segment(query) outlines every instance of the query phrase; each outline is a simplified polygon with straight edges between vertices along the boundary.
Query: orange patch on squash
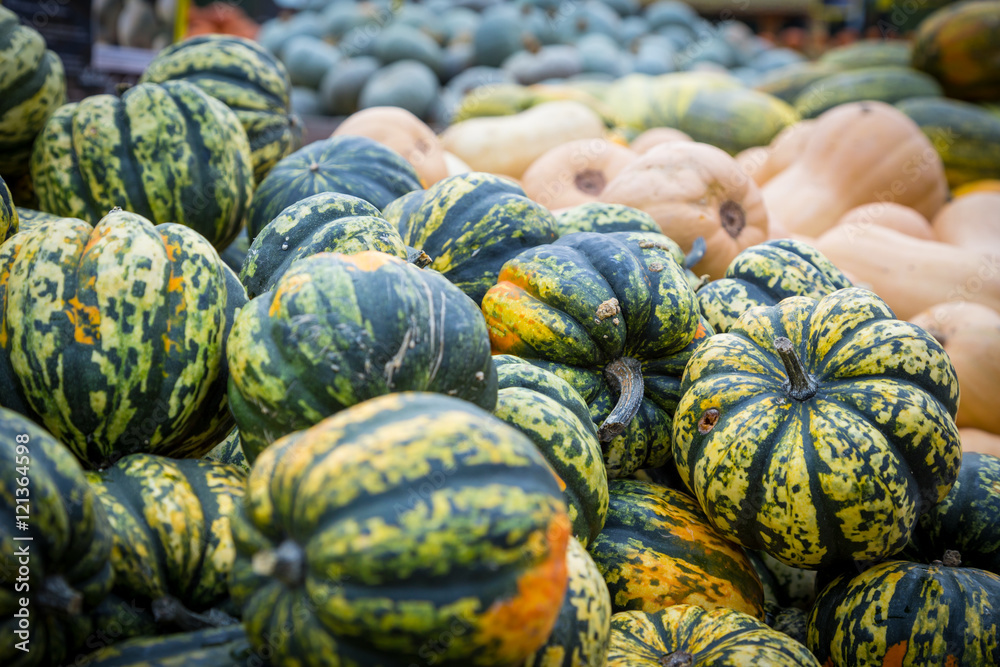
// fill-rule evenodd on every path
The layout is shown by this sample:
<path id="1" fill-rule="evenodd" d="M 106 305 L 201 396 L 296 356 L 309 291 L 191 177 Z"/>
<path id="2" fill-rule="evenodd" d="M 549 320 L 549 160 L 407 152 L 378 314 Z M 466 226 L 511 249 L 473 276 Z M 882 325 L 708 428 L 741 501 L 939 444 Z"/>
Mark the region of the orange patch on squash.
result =
<path id="1" fill-rule="evenodd" d="M 372 272 L 393 261 L 397 261 L 395 257 L 378 251 L 364 251 L 357 254 L 343 257 L 344 261 L 354 264 L 358 269 L 368 272 Z"/>
<path id="2" fill-rule="evenodd" d="M 312 281 L 309 275 L 300 273 L 287 277 L 281 281 L 281 286 L 275 290 L 274 295 L 269 311 L 269 316 L 274 317 L 280 310 L 282 297 L 288 294 L 293 294 Z"/>
<path id="3" fill-rule="evenodd" d="M 883 667 L 901 667 L 907 651 L 908 641 L 901 641 L 889 647 L 883 659 Z"/>
<path id="4" fill-rule="evenodd" d="M 561 608 L 568 581 L 566 553 L 571 527 L 566 513 L 559 513 L 550 523 L 544 536 L 540 534 L 526 547 L 529 553 L 547 549 L 548 557 L 519 578 L 517 583 L 518 593 L 512 598 L 495 602 L 479 619 L 479 632 L 486 645 L 495 645 L 497 663 L 518 664 L 543 645 L 551 634 Z"/>
<path id="5" fill-rule="evenodd" d="M 99 335 L 97 330 L 100 323 L 100 313 L 97 307 L 84 305 L 80 300 L 75 296 L 67 302 L 67 315 L 74 328 L 74 340 L 78 343 L 95 345 L 96 339 Z"/>

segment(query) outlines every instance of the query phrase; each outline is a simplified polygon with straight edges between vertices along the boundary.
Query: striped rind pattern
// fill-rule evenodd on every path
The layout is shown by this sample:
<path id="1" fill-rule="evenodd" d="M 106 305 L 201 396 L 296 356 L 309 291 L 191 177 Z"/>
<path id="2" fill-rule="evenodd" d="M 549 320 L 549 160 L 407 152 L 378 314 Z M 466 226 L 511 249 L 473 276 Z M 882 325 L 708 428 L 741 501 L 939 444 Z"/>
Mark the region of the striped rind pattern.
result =
<path id="1" fill-rule="evenodd" d="M 19 231 L 19 213 L 13 202 L 10 191 L 1 177 L 0 179 L 0 243 L 6 240 Z"/>
<path id="2" fill-rule="evenodd" d="M 398 393 L 372 399 L 278 441 L 258 457 L 248 480 L 246 499 L 233 524 L 237 555 L 230 590 L 243 612 L 244 625 L 254 646 L 269 645 L 275 663 L 379 667 L 433 659 L 435 665 L 518 665 L 545 642 L 552 629 L 566 590 L 566 549 L 570 527 L 555 475 L 530 440 L 470 403 L 438 394 Z M 289 539 L 305 552 L 304 584 L 292 587 L 255 572 L 253 563 Z"/>
<path id="3" fill-rule="evenodd" d="M 468 400 L 490 411 L 496 404 L 496 372 L 491 359 L 489 341 L 481 313 L 467 296 L 436 272 L 423 270 L 385 253 L 369 251 L 353 255 L 321 253 L 301 260 L 291 267 L 274 289 L 252 300 L 241 312 L 229 338 L 230 406 L 240 429 L 245 454 L 252 461 L 264 447 L 285 434 L 308 427 L 337 412 L 369 398 L 398 391 L 437 391 Z"/>
<path id="4" fill-rule="evenodd" d="M 785 564 L 817 570 L 844 561 L 875 561 L 899 551 L 906 543 L 920 513 L 941 501 L 954 483 L 962 457 L 959 436 L 953 419 L 958 405 L 958 385 L 954 369 L 941 345 L 919 326 L 895 319 L 891 310 L 873 292 L 848 287 L 823 298 L 789 297 L 773 307 L 753 307 L 725 334 L 712 335 L 694 354 L 684 372 L 683 395 L 674 420 L 674 454 L 679 472 L 719 531 L 748 548 L 765 551 Z M 806 370 L 817 381 L 817 394 L 805 400 L 794 399 L 785 391 L 786 372 L 773 344 L 778 336 L 788 338 Z M 708 429 L 698 430 L 709 410 L 719 411 Z"/>
<path id="5" fill-rule="evenodd" d="M 770 667 L 819 667 L 819 663 L 803 645 L 746 614 L 728 609 L 707 610 L 693 605 L 676 605 L 654 613 L 630 611 L 614 614 L 611 623 L 611 642 L 607 667 L 662 667 L 670 654 L 685 652 L 694 658 L 688 664 L 718 667 L 745 667 L 749 665 L 766 665 Z"/>
<path id="6" fill-rule="evenodd" d="M 711 526 L 693 498 L 676 490 L 637 480 L 620 479 L 609 482 L 610 504 L 604 529 L 589 549 L 609 588 L 614 612 L 633 610 L 654 612 L 676 604 L 695 604 L 709 609 L 720 607 L 738 610 L 763 619 L 763 589 L 752 563 L 742 548 L 726 539 Z"/>

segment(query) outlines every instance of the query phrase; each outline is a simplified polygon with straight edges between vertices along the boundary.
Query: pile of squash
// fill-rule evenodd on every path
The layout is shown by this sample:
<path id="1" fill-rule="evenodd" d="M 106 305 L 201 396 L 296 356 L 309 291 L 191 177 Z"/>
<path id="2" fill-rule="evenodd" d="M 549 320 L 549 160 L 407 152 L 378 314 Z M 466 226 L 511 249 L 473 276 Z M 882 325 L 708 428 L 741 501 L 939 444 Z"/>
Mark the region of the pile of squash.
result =
<path id="1" fill-rule="evenodd" d="M 740 152 L 697 140 L 675 127 L 610 132 L 600 116 L 592 136 L 568 138 L 524 124 L 506 152 L 538 155 L 495 171 L 456 158 L 453 128 L 439 135 L 405 109 L 376 107 L 350 116 L 330 138 L 301 146 L 285 67 L 249 39 L 200 35 L 164 51 L 130 90 L 63 105 L 66 90 L 37 35 L 0 7 L 0 22 L 43 91 L 0 119 L 15 126 L 0 183 L 0 480 L 3 665 L 478 665 L 504 667 L 715 665 L 1000 665 L 1000 629 L 992 610 L 1000 595 L 1000 426 L 994 389 L 1000 368 L 1000 195 L 987 181 L 951 188 L 942 155 L 917 121 L 884 100 L 848 101 L 776 131 L 772 141 Z M 683 78 L 667 85 L 693 94 L 729 89 Z"/>

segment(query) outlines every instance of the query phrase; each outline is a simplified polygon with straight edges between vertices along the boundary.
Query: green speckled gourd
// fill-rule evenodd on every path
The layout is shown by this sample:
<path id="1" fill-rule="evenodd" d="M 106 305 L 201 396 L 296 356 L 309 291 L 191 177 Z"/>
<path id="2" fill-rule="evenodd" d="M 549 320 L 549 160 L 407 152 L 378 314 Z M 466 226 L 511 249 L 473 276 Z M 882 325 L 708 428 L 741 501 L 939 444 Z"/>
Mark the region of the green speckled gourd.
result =
<path id="1" fill-rule="evenodd" d="M 546 643 L 526 659 L 522 667 L 605 667 L 610 637 L 610 623 L 612 612 L 608 589 L 600 572 L 583 545 L 577 539 L 570 539 L 567 549 L 568 582 L 567 589 L 555 626 Z"/>
<path id="2" fill-rule="evenodd" d="M 95 95 L 59 108 L 50 118 L 35 142 L 31 160 L 31 173 L 42 211 L 83 219 L 95 224 L 115 206 L 160 223 L 175 222 L 192 228 L 221 251 L 237 236 L 251 199 L 254 184 L 248 139 L 237 117 L 226 105 L 186 81 L 169 81 L 162 84 L 142 83 L 126 90 L 120 98 L 113 95 Z"/>
<path id="3" fill-rule="evenodd" d="M 265 664 L 260 654 L 251 649 L 246 632 L 240 624 L 154 637 L 141 637 L 103 648 L 85 656 L 87 667 L 258 667 Z"/>
<path id="4" fill-rule="evenodd" d="M 274 664 L 396 666 L 429 660 L 446 667 L 482 665 L 517 666 L 544 644 L 556 621 L 567 587 L 566 543 L 572 537 L 557 477 L 527 437 L 468 402 L 438 394 L 411 392 L 382 396 L 352 407 L 312 427 L 282 439 L 259 455 L 248 479 L 246 498 L 232 525 L 238 553 L 231 580 L 232 597 L 242 608 L 243 623 L 254 647 L 269 647 Z M 268 642 L 279 635 L 291 641 Z"/>
<path id="5" fill-rule="evenodd" d="M 765 601 L 765 623 L 770 627 L 790 637 L 805 646 L 807 642 L 808 611 L 795 607 L 785 608 L 774 602 Z"/>
<path id="6" fill-rule="evenodd" d="M 859 574 L 839 576 L 820 592 L 808 620 L 808 647 L 823 664 L 832 667 L 878 667 L 897 665 L 903 667 L 985 665 L 1000 665 L 1000 622 L 995 611 L 995 602 L 1000 594 L 1000 576 L 983 570 L 961 567 L 955 554 L 950 554 L 930 565 L 891 559 L 871 567 Z"/>
<path id="7" fill-rule="evenodd" d="M 128 601 L 137 598 L 151 602 L 155 619 L 162 626 L 176 626 L 184 630 L 195 629 L 198 621 L 190 612 L 202 612 L 226 603 L 229 597 L 227 580 L 235 555 L 230 520 L 243 497 L 246 474 L 235 466 L 205 460 L 175 459 L 146 454 L 134 454 L 122 458 L 105 470 L 87 473 L 87 479 L 106 510 L 114 537 L 111 562 L 115 572 L 115 591 Z"/>
<path id="8" fill-rule="evenodd" d="M 176 457 L 196 457 L 208 452 L 234 425 L 227 404 L 226 340 L 237 313 L 247 299 L 237 278 L 203 237 L 183 225 L 167 223 L 156 226 L 139 215 L 116 210 L 106 215 L 95 228 L 80 220 L 50 221 L 18 234 L 0 249 L 0 404 L 36 418 L 89 468 L 103 467 L 128 453 L 147 452 Z"/>
<path id="9" fill-rule="evenodd" d="M 703 314 L 717 332 L 726 333 L 745 311 L 754 306 L 773 306 L 783 299 L 792 296 L 803 296 L 821 298 L 834 291 L 852 286 L 850 280 L 823 255 L 810 245 L 792 239 L 776 239 L 749 247 L 738 254 L 727 268 L 724 278 L 710 282 L 696 292 Z"/>
<path id="10" fill-rule="evenodd" d="M 558 225 L 559 237 L 576 232 L 589 232 L 608 233 L 634 231 L 661 234 L 660 228 L 652 216 L 644 211 L 624 205 L 599 202 L 590 202 L 561 211 L 556 217 Z"/>
<path id="11" fill-rule="evenodd" d="M 92 633 L 84 644 L 85 649 L 96 650 L 139 637 L 151 637 L 160 633 L 149 603 L 135 598 L 125 599 L 113 592 L 105 597 L 89 615 L 93 625 Z"/>
<path id="12" fill-rule="evenodd" d="M 380 210 L 395 199 L 411 191 L 423 189 L 419 177 L 410 163 L 391 149 L 367 137 L 348 135 L 340 135 L 313 142 L 283 158 L 258 185 L 247 215 L 247 232 L 251 242 L 263 228 L 289 206 L 315 194 L 326 192 L 334 192 L 358 197 L 370 203 Z"/>
<path id="13" fill-rule="evenodd" d="M 367 250 L 380 251 L 403 259 L 407 259 L 407 250 L 395 228 L 382 217 L 379 210 L 363 199 L 338 193 L 324 192 L 306 198 L 291 205 L 265 226 L 252 242 L 240 272 L 240 278 L 246 288 L 250 298 L 272 289 L 293 262 L 320 252 L 334 252 L 353 254 Z"/>
<path id="14" fill-rule="evenodd" d="M 225 439 L 213 448 L 204 458 L 221 463 L 235 466 L 247 472 L 250 470 L 250 466 L 244 454 L 238 428 L 234 428 Z"/>
<path id="15" fill-rule="evenodd" d="M 959 550 L 964 565 L 1000 574 L 1000 527 L 997 522 L 1000 511 L 1000 457 L 976 452 L 964 452 L 957 480 L 948 495 L 939 503 L 921 515 L 907 548 L 903 553 L 907 559 L 922 562 L 936 560 L 947 550 Z"/>
<path id="16" fill-rule="evenodd" d="M 487 290 L 496 283 L 501 266 L 523 250 L 555 241 L 559 233 L 554 216 L 543 206 L 529 199 L 519 185 L 501 176 L 477 172 L 470 172 L 442 179 L 423 192 L 414 194 L 385 208 L 383 212 L 387 220 L 396 225 L 406 245 L 424 251 L 433 261 L 429 266 L 449 279 L 479 304 Z"/>
<path id="17" fill-rule="evenodd" d="M 701 327 L 696 297 L 669 247 L 640 232 L 600 233 L 584 232 L 564 236 L 553 243 L 531 248 L 504 264 L 496 285 L 486 293 L 482 304 L 494 352 L 514 354 L 546 368 L 567 380 L 587 401 L 604 450 L 604 459 L 611 479 L 628 475 L 638 469 L 663 465 L 670 459 L 670 432 L 673 410 L 680 397 L 680 378 L 689 354 L 708 333 Z"/>
<path id="18" fill-rule="evenodd" d="M 109 560 L 112 544 L 111 528 L 100 503 L 84 479 L 84 473 L 71 452 L 33 422 L 19 414 L 0 407 L 0 508 L 6 518 L 0 526 L 0 612 L 3 616 L 0 634 L 5 638 L 0 647 L 0 662 L 6 666 L 21 667 L 56 665 L 71 661 L 83 646 L 93 628 L 89 614 L 111 590 L 114 575 Z M 21 600 L 27 598 L 28 606 L 22 607 Z M 29 650 L 19 650 L 18 643 Z"/>
<path id="19" fill-rule="evenodd" d="M 793 567 L 780 561 L 763 551 L 747 550 L 748 553 L 763 583 L 767 579 L 771 590 L 770 600 L 783 608 L 795 608 L 807 611 L 811 608 L 815 599 L 817 571 Z M 765 596 L 767 597 L 767 587 L 765 587 Z"/>
<path id="20" fill-rule="evenodd" d="M 76 218 L 65 218 L 45 212 L 19 206 L 15 207 L 18 218 L 18 231 L 26 231 L 44 222 L 50 222 L 64 220 L 76 222 L 84 222 Z"/>
<path id="21" fill-rule="evenodd" d="M 595 428 L 584 400 L 569 384 L 554 374 L 511 355 L 497 355 L 493 357 L 497 370 L 499 391 L 494 415 L 523 433 L 535 444 L 560 478 L 574 535 L 585 547 L 595 539 L 603 527 L 608 505 L 607 476 Z"/>
<path id="22" fill-rule="evenodd" d="M 681 604 L 653 613 L 631 611 L 619 613 L 612 617 L 611 642 L 607 667 L 689 667 L 696 664 L 717 667 L 745 667 L 752 665 L 775 667 L 819 667 L 819 663 L 804 645 L 747 614 L 723 608 L 707 611 L 701 607 Z"/>
<path id="23" fill-rule="evenodd" d="M 300 147 L 302 140 L 302 123 L 290 110 L 291 83 L 284 65 L 262 46 L 251 40 L 231 35 L 211 34 L 192 37 L 166 47 L 150 62 L 140 78 L 140 82 L 161 83 L 172 80 L 183 80 L 193 84 L 230 107 L 239 119 L 248 137 L 255 180 L 258 184 L 278 161 Z"/>
<path id="24" fill-rule="evenodd" d="M 683 395 L 674 420 L 674 455 L 681 475 L 717 529 L 747 548 L 764 551 L 786 564 L 814 570 L 849 561 L 877 561 L 901 550 L 907 542 L 920 514 L 945 498 L 957 477 L 962 452 L 954 420 L 960 391 L 953 366 L 941 345 L 919 326 L 895 319 L 891 310 L 873 292 L 848 287 L 818 300 L 792 296 L 775 306 L 750 308 L 726 333 L 712 336 L 692 356 L 683 375 Z"/>
<path id="25" fill-rule="evenodd" d="M 0 243 L 9 238 L 19 231 L 19 218 L 18 211 L 13 202 L 10 191 L 1 177 L 0 180 Z"/>
<path id="26" fill-rule="evenodd" d="M 23 24 L 17 14 L 0 5 L 0 175 L 9 179 L 26 174 L 33 142 L 51 114 L 66 101 L 66 84 L 62 61 L 56 53 L 46 48 L 45 40 L 39 32 L 30 26 Z"/>
<path id="27" fill-rule="evenodd" d="M 710 525 L 694 499 L 682 492 L 638 480 L 620 479 L 609 482 L 610 502 L 605 528 L 589 549 L 609 588 L 614 611 L 638 610 L 652 612 L 677 604 L 697 604 L 708 609 L 722 607 L 735 609 L 763 619 L 763 588 L 750 560 L 741 547 L 727 540 Z"/>
<path id="28" fill-rule="evenodd" d="M 251 463 L 265 446 L 293 431 L 306 428 L 347 407 L 376 396 L 398 391 L 434 391 L 457 396 L 492 411 L 496 404 L 496 371 L 491 360 L 488 334 L 481 313 L 467 296 L 434 271 L 419 269 L 398 258 L 374 250 L 351 255 L 321 253 L 298 261 L 278 282 L 274 289 L 258 297 L 242 310 L 229 338 L 230 406 L 240 431 L 244 452 Z"/>

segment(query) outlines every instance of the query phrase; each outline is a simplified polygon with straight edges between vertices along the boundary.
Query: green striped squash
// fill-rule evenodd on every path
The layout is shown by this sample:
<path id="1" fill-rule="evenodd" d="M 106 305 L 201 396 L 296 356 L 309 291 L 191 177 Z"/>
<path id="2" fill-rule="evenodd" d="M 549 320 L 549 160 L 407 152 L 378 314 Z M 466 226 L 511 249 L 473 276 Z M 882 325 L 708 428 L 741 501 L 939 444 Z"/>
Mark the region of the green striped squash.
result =
<path id="1" fill-rule="evenodd" d="M 379 251 L 404 259 L 408 257 L 407 249 L 394 226 L 382 218 L 380 211 L 367 201 L 353 196 L 329 192 L 325 192 L 308 197 L 289 206 L 263 228 L 250 245 L 239 275 L 251 299 L 273 288 L 292 263 L 320 252 L 335 252 L 353 254 L 367 250 Z"/>
<path id="2" fill-rule="evenodd" d="M 251 242 L 263 228 L 289 206 L 312 195 L 324 192 L 334 192 L 361 198 L 380 210 L 396 198 L 414 190 L 423 189 L 419 177 L 413 167 L 395 151 L 367 137 L 348 135 L 340 135 L 311 143 L 282 159 L 258 185 L 247 215 L 247 231 Z"/>
<path id="3" fill-rule="evenodd" d="M 940 81 L 948 97 L 963 100 L 988 102 L 1000 100 L 1000 8 L 994 2 L 975 0 L 949 4 L 931 13 L 920 23 L 914 34 L 911 63 L 914 68 L 928 73 Z"/>
<path id="4" fill-rule="evenodd" d="M 911 560 L 927 562 L 937 559 L 947 550 L 958 550 L 966 566 L 981 569 L 1000 574 L 1000 530 L 996 519 L 1000 512 L 1000 458 L 992 455 L 965 451 L 957 480 L 948 495 L 939 503 L 922 515 L 904 554 Z"/>
<path id="5" fill-rule="evenodd" d="M 845 70 L 858 69 L 876 66 L 895 66 L 906 67 L 910 65 L 912 46 L 907 40 L 864 39 L 856 42 L 835 47 L 825 51 L 816 62 Z"/>
<path id="6" fill-rule="evenodd" d="M 384 210 L 385 218 L 396 225 L 405 244 L 423 251 L 433 260 L 430 266 L 455 284 L 478 304 L 488 289 L 495 284 L 502 265 L 523 250 L 555 241 L 558 234 L 555 218 L 545 207 L 529 199 L 519 185 L 504 177 L 478 172 L 471 172 L 442 179 L 425 191 L 407 197 L 401 205 L 394 204 Z"/>
<path id="7" fill-rule="evenodd" d="M 499 391 L 494 415 L 523 433 L 536 445 L 560 479 L 574 535 L 585 547 L 595 539 L 603 527 L 608 505 L 607 476 L 595 428 L 584 400 L 570 385 L 556 375 L 510 355 L 498 355 L 493 357 L 497 370 Z"/>
<path id="8" fill-rule="evenodd" d="M 693 498 L 684 493 L 655 484 L 634 480 L 620 479 L 609 482 L 610 502 L 605 528 L 589 549 L 609 588 L 614 612 L 633 610 L 653 612 L 678 604 L 697 604 L 707 609 L 722 608 L 734 609 L 763 619 L 763 589 L 752 563 L 742 548 L 726 539 L 711 526 Z"/>
<path id="9" fill-rule="evenodd" d="M 18 211 L 13 202 L 10 191 L 1 177 L 0 180 L 0 243 L 9 238 L 19 231 L 19 216 Z"/>
<path id="10" fill-rule="evenodd" d="M 554 628 L 545 644 L 525 660 L 522 667 L 605 667 L 610 637 L 611 604 L 608 590 L 601 573 L 583 545 L 576 539 L 570 539 L 567 549 L 568 586 Z"/>
<path id="11" fill-rule="evenodd" d="M 804 646 L 807 644 L 808 611 L 795 607 L 784 608 L 775 603 L 768 601 L 765 605 L 765 622 L 767 626 L 790 637 Z"/>
<path id="12" fill-rule="evenodd" d="M 913 120 L 932 143 L 942 160 L 949 187 L 953 189 L 970 182 L 986 179 L 1000 179 L 1000 117 L 977 105 L 940 97 L 908 99 L 896 104 L 897 108 Z"/>
<path id="13" fill-rule="evenodd" d="M 696 292 L 702 313 L 716 331 L 721 333 L 729 330 L 744 312 L 755 306 L 773 306 L 783 299 L 792 296 L 822 297 L 838 289 L 850 287 L 851 281 L 823 255 L 809 244 L 790 239 L 778 239 L 764 242 L 741 251 L 727 268 L 724 278 L 708 283 Z"/>
<path id="14" fill-rule="evenodd" d="M 18 218 L 18 231 L 26 231 L 44 222 L 50 222 L 64 220 L 75 222 L 84 222 L 76 218 L 66 218 L 34 209 L 17 206 L 15 207 Z"/>
<path id="15" fill-rule="evenodd" d="M 885 665 L 928 666 L 1000 665 L 1000 623 L 995 612 L 995 602 L 1000 594 L 1000 576 L 986 571 L 958 566 L 950 560 L 925 564 L 889 559 L 854 576 L 841 575 L 821 591 L 809 616 L 807 633 L 808 646 L 821 662 L 832 667 L 881 667 Z"/>
<path id="16" fill-rule="evenodd" d="M 802 91 L 810 85 L 840 70 L 840 68 L 826 63 L 813 61 L 804 61 L 790 64 L 761 74 L 754 84 L 754 89 L 771 95 L 789 104 L 793 105 Z"/>
<path id="17" fill-rule="evenodd" d="M 158 83 L 174 80 L 182 80 L 192 83 L 227 105 L 235 112 L 248 136 L 255 180 L 258 184 L 279 160 L 300 147 L 302 140 L 302 123 L 290 110 L 291 83 L 284 65 L 263 47 L 251 40 L 230 35 L 212 34 L 192 37 L 171 45 L 160 51 L 143 72 L 139 82 Z"/>
<path id="18" fill-rule="evenodd" d="M 242 227 L 239 233 L 233 241 L 220 252 L 220 257 L 225 264 L 232 270 L 238 274 L 240 272 L 249 250 L 249 240 L 246 232 L 246 228 Z"/>
<path id="19" fill-rule="evenodd" d="M 683 395 L 674 420 L 674 455 L 681 475 L 716 528 L 748 549 L 762 550 L 786 564 L 815 570 L 846 561 L 875 561 L 895 553 L 905 546 L 920 514 L 942 500 L 954 484 L 961 460 L 961 445 L 954 421 L 959 391 L 954 369 L 943 347 L 921 327 L 897 319 L 881 299 L 868 290 L 847 287 L 820 299 L 792 296 L 771 307 L 752 307 L 725 333 L 710 337 L 692 356 L 683 374 Z"/>
<path id="20" fill-rule="evenodd" d="M 33 142 L 51 114 L 66 102 L 66 84 L 62 61 L 56 53 L 46 49 L 45 40 L 37 30 L 21 23 L 20 18 L 10 10 L 0 5 L 0 175 L 9 180 L 27 173 Z"/>
<path id="21" fill-rule="evenodd" d="M 931 76 L 908 67 L 892 66 L 873 66 L 836 73 L 821 79 L 805 88 L 794 101 L 795 110 L 804 118 L 814 118 L 826 111 L 842 104 L 870 100 L 880 101 L 892 104 L 913 97 L 942 96 L 941 85 Z"/>
<path id="22" fill-rule="evenodd" d="M 151 602 L 153 615 L 160 627 L 188 628 L 199 620 L 192 612 L 202 612 L 226 603 L 229 597 L 227 579 L 232 567 L 234 550 L 230 520 L 243 497 L 246 474 L 237 467 L 211 461 L 192 459 L 174 459 L 148 454 L 134 454 L 123 457 L 107 469 L 87 473 L 88 482 L 105 508 L 114 536 L 111 562 L 115 572 L 115 591 L 125 599 L 140 599 Z"/>
<path id="23" fill-rule="evenodd" d="M 497 284 L 486 293 L 482 305 L 494 353 L 507 353 L 524 358 L 563 377 L 584 397 L 591 409 L 592 418 L 598 425 L 609 478 L 626 476 L 638 469 L 663 465 L 670 459 L 670 427 L 684 365 L 691 350 L 707 333 L 700 327 L 697 300 L 669 247 L 650 234 L 630 232 L 604 234 L 585 232 L 566 235 L 553 243 L 528 249 L 503 265 Z"/>
<path id="24" fill-rule="evenodd" d="M 175 222 L 196 230 L 218 249 L 224 248 L 237 236 L 253 192 L 253 177 L 247 136 L 234 112 L 196 86 L 184 81 L 171 81 L 161 84 L 142 83 L 126 90 L 120 97 L 99 94 L 59 108 L 50 118 L 35 143 L 31 161 L 31 173 L 42 211 L 83 219 L 95 224 L 115 206 L 139 214 L 157 223 Z"/>
<path id="25" fill-rule="evenodd" d="M 497 379 L 483 317 L 472 300 L 434 271 L 422 270 L 388 254 L 368 251 L 352 255 L 321 253 L 298 261 L 278 282 L 274 289 L 252 300 L 240 313 L 228 341 L 231 410 L 239 427 L 245 455 L 252 462 L 267 445 L 293 431 L 306 428 L 347 407 L 376 396 L 398 391 L 436 391 L 466 399 L 490 411 L 496 405 Z"/>
<path id="26" fill-rule="evenodd" d="M 103 468 L 127 453 L 146 452 L 178 457 L 200 457 L 226 436 L 234 424 L 227 405 L 226 340 L 238 311 L 247 300 L 239 281 L 204 238 L 183 225 L 167 223 L 156 226 L 140 216 L 115 209 L 94 227 L 78 219 L 43 223 L 10 239 L 0 250 L 0 403 L 36 418 L 73 451 L 86 467 Z"/>
<path id="27" fill-rule="evenodd" d="M 751 665 L 765 665 L 769 667 L 819 667 L 819 663 L 802 644 L 747 614 L 724 608 L 708 610 L 692 605 L 676 605 L 654 613 L 631 611 L 614 614 L 611 623 L 611 642 L 607 667 L 678 667 L 696 665 L 719 667 L 745 667 Z"/>
<path id="28" fill-rule="evenodd" d="M 265 663 L 261 654 L 251 649 L 245 630 L 239 624 L 229 626 L 161 636 L 136 638 L 113 646 L 106 647 L 84 656 L 86 667 L 259 667 Z"/>
<path id="29" fill-rule="evenodd" d="M 748 554 L 762 580 L 768 579 L 773 594 L 772 601 L 783 608 L 795 608 L 808 611 L 814 602 L 817 576 L 817 571 L 793 567 L 777 560 L 765 552 L 748 550 Z"/>
<path id="30" fill-rule="evenodd" d="M 600 202 L 589 202 L 562 211 L 556 216 L 559 237 L 576 232 L 589 232 L 608 233 L 633 231 L 655 233 L 662 233 L 653 217 L 644 211 L 624 205 Z"/>
<path id="31" fill-rule="evenodd" d="M 93 630 L 85 645 L 86 649 L 95 650 L 139 637 L 152 637 L 160 632 L 148 603 L 135 598 L 125 599 L 113 592 L 103 599 L 90 615 Z"/>
<path id="32" fill-rule="evenodd" d="M 380 396 L 280 440 L 258 457 L 248 479 L 246 499 L 232 524 L 237 553 L 230 590 L 242 610 L 244 626 L 255 648 L 267 648 L 274 664 L 322 665 L 347 664 L 384 667 L 429 661 L 445 666 L 498 665 L 516 667 L 543 645 L 554 627 L 568 583 L 566 550 L 571 531 L 557 478 L 528 438 L 468 402 L 437 394 L 413 392 Z"/>
<path id="33" fill-rule="evenodd" d="M 238 428 L 234 428 L 225 439 L 213 448 L 209 453 L 205 455 L 206 459 L 238 467 L 246 472 L 249 472 L 250 466 L 244 454 Z"/>
<path id="34" fill-rule="evenodd" d="M 71 662 L 84 645 L 93 627 L 89 614 L 111 590 L 113 574 L 109 558 L 112 546 L 112 533 L 102 506 L 87 484 L 81 467 L 65 447 L 27 418 L 0 407 L 0 508 L 4 513 L 4 527 L 0 534 L 0 544 L 3 550 L 0 571 L 0 611 L 4 615 L 0 631 L 4 639 L 0 647 L 0 663 L 11 666 L 57 665 Z M 26 597 L 27 607 L 20 604 Z"/>

